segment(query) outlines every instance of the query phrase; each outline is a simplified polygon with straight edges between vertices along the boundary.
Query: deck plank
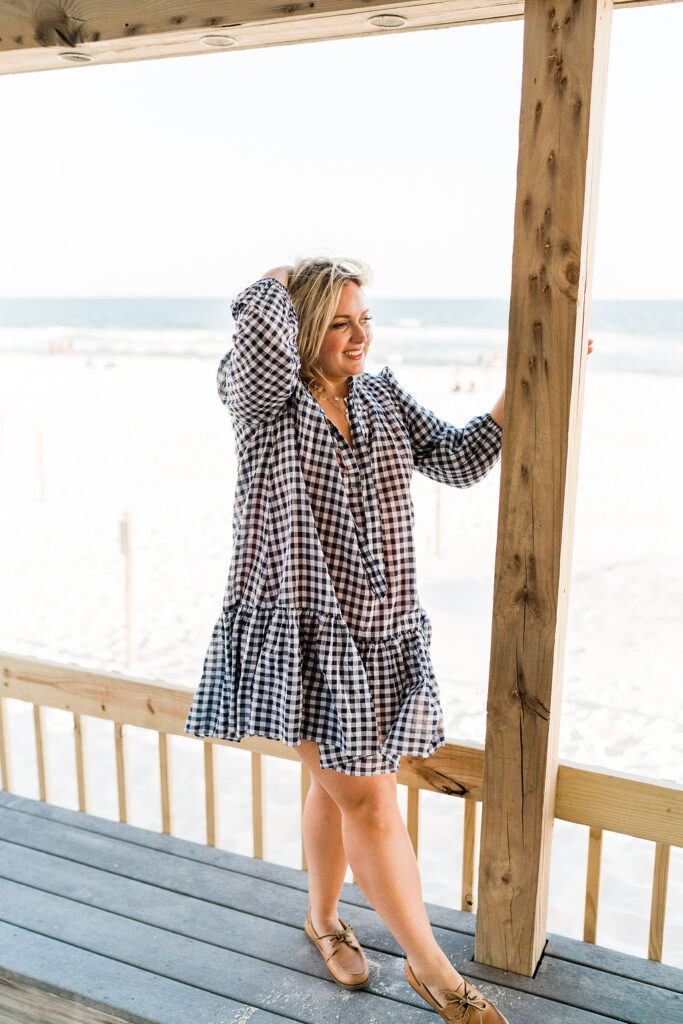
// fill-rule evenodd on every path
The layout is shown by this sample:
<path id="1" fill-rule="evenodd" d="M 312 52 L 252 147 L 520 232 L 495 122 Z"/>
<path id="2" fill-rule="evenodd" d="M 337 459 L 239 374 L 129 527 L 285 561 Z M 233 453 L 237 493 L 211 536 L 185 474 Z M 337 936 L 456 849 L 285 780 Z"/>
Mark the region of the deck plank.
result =
<path id="1" fill-rule="evenodd" d="M 225 850 L 95 815 L 84 813 L 0 790 L 0 806 L 56 821 L 103 835 L 120 838 L 149 848 L 171 853 L 202 863 L 215 865 L 255 877 L 261 878 L 307 892 L 307 874 L 299 869 L 235 853 Z M 438 926 L 474 935 L 475 927 L 475 914 L 426 902 L 426 906 L 431 922 Z M 346 904 L 364 908 L 375 913 L 357 884 L 344 882 L 342 897 Z"/>
<path id="2" fill-rule="evenodd" d="M 333 984 L 319 955 L 306 939 L 302 928 L 308 902 L 306 872 L 0 791 L 0 917 L 25 933 L 65 951 L 63 955 L 96 957 L 98 965 L 110 962 L 205 996 L 234 1002 L 233 1015 L 216 1019 L 230 1021 L 299 1020 L 314 1024 L 337 1023 L 341 1016 L 350 1022 L 434 1022 L 435 1016 L 404 980 L 402 950 L 357 886 L 346 883 L 339 912 L 354 925 L 371 962 L 371 983 L 365 991 L 350 993 Z M 457 968 L 496 1003 L 513 1024 L 606 1024 L 610 1022 L 677 1024 L 683 1019 L 683 970 L 551 934 L 534 979 L 473 962 L 475 915 L 427 904 L 437 940 Z M 8 980 L 11 967 L 0 944 L 0 979 Z M 107 1010 L 129 1020 L 130 1007 L 113 1004 Z M 30 971 L 14 985 L 30 983 Z"/>
<path id="3" fill-rule="evenodd" d="M 595 944 L 554 934 L 549 934 L 545 952 L 553 957 L 608 971 L 613 974 L 636 979 L 660 987 L 683 993 L 683 970 L 670 965 L 625 953 Z"/>
<path id="4" fill-rule="evenodd" d="M 0 901 L 5 919 L 67 941 L 87 946 L 89 951 L 122 959 L 145 969 L 161 972 L 158 962 L 147 959 L 148 949 L 161 945 L 168 949 L 166 936 L 151 937 L 147 930 L 136 927 L 141 920 L 156 920 L 162 928 L 173 930 L 172 943 L 182 936 L 202 937 L 211 946 L 244 953 L 255 961 L 266 958 L 274 964 L 295 963 L 307 990 L 306 975 L 319 977 L 336 991 L 336 986 L 329 982 L 324 964 L 299 927 L 290 928 L 165 890 L 161 897 L 154 885 L 147 885 L 54 855 L 2 842 L 0 846 Z M 434 1019 L 418 995 L 407 986 L 403 974 L 403 961 L 366 948 L 373 976 L 368 991 L 413 1005 L 408 1020 Z M 521 993 L 511 993 L 503 987 L 484 983 L 481 987 L 505 1012 L 516 1006 L 515 1024 L 556 1020 L 585 1024 L 603 1022 L 607 1018 L 580 1012 L 567 1013 L 561 1005 L 532 995 L 520 1015 Z M 117 908 L 121 917 L 98 915 L 97 910 L 102 907 Z M 55 889 L 73 901 L 81 919 L 74 921 L 74 912 L 62 896 L 54 896 Z M 82 905 L 94 911 L 89 921 L 83 918 Z M 186 946 L 180 941 L 179 956 L 187 963 Z M 6 881 L 8 875 L 31 880 L 27 883 Z M 142 950 L 143 960 L 133 958 L 132 950 Z M 391 1021 L 401 1019 L 392 1003 Z M 219 964 L 215 973 L 225 975 L 225 967 Z M 447 951 L 455 961 L 459 960 L 452 947 Z M 185 975 L 173 973 L 173 977 L 186 981 Z M 207 957 L 201 953 L 202 966 L 207 965 Z M 319 1007 L 314 1019 L 323 1020 Z M 229 990 L 234 999 L 244 995 Z M 471 937 L 463 936 L 465 942 L 472 943 Z M 259 985 L 264 979 L 259 971 Z"/>
<path id="5" fill-rule="evenodd" d="M 207 992 L 51 938 L 0 921 L 0 1023 L 19 1024 L 48 1021 L 52 1024 L 77 1021 L 81 1024 L 124 1021 L 136 1024 L 234 1024 L 290 1024 L 292 1018 L 284 1017 Z M 31 1004 L 26 1006 L 26 994 Z"/>
<path id="6" fill-rule="evenodd" d="M 282 967 L 291 967 L 294 963 L 300 973 L 328 982 L 329 976 L 322 959 L 305 935 L 301 923 L 293 926 L 166 890 L 161 895 L 156 887 L 131 880 L 35 851 L 24 849 L 13 850 L 7 843 L 0 842 L 0 902 L 3 917 L 18 925 L 29 926 L 31 918 L 25 916 L 32 901 L 31 891 L 23 892 L 23 887 L 30 886 L 42 891 L 38 903 L 45 903 L 41 896 L 51 894 L 120 916 L 125 929 L 139 922 Z M 406 985 L 403 973 L 403 959 L 370 948 L 364 943 L 372 970 L 370 991 L 424 1008 L 424 1003 L 414 991 Z M 61 907 L 61 913 L 68 913 L 68 907 Z M 15 899 L 15 888 L 20 895 Z"/>
<path id="7" fill-rule="evenodd" d="M 433 1024 L 433 1014 L 424 1003 L 422 1007 L 384 998 L 367 991 L 348 992 L 329 982 L 291 967 L 284 967 L 262 958 L 235 952 L 220 945 L 195 939 L 50 893 L 3 880 L 0 884 L 0 903 L 4 920 L 99 955 L 237 1002 L 269 1010 L 280 1016 L 293 1017 L 307 1024 L 337 1024 L 341 1006 L 348 1024 L 364 1024 L 389 1018 L 397 1024 Z M 292 962 L 297 963 L 297 948 L 292 946 Z"/>

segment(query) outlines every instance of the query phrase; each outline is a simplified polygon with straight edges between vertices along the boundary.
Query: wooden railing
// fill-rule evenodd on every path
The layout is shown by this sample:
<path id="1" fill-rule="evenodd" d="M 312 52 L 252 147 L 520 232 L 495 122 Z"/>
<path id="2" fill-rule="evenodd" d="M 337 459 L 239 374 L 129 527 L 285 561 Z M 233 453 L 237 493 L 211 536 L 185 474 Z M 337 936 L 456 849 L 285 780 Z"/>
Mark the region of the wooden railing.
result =
<path id="1" fill-rule="evenodd" d="M 138 726 L 158 733 L 162 830 L 173 834 L 173 810 L 169 735 L 182 735 L 193 690 L 141 680 L 115 673 L 97 673 L 58 663 L 0 652 L 2 683 L 0 694 L 0 765 L 3 789 L 12 790 L 11 750 L 5 700 L 11 698 L 33 703 L 39 799 L 49 801 L 44 710 L 48 706 L 73 713 L 75 754 L 79 810 L 88 811 L 87 762 L 82 716 L 112 720 L 115 744 L 119 819 L 128 820 L 128 777 L 124 726 Z M 647 957 L 661 962 L 666 907 L 670 846 L 683 846 L 683 787 L 560 761 L 557 776 L 555 818 L 589 827 L 583 940 L 596 942 L 603 830 L 616 832 L 656 843 Z M 408 787 L 406 824 L 417 855 L 421 790 L 463 798 L 464 823 L 462 861 L 461 909 L 474 910 L 474 877 L 479 803 L 482 799 L 484 756 L 483 746 L 449 742 L 428 759 L 403 756 L 397 782 Z M 302 810 L 311 776 L 292 748 L 277 741 L 248 736 L 238 744 L 219 739 L 202 739 L 204 753 L 206 844 L 216 845 L 218 814 L 215 754 L 216 743 L 251 752 L 253 856 L 263 859 L 265 799 L 263 756 L 271 756 L 297 761 L 301 766 L 301 802 Z M 302 844 L 302 868 L 306 868 L 305 852 Z"/>

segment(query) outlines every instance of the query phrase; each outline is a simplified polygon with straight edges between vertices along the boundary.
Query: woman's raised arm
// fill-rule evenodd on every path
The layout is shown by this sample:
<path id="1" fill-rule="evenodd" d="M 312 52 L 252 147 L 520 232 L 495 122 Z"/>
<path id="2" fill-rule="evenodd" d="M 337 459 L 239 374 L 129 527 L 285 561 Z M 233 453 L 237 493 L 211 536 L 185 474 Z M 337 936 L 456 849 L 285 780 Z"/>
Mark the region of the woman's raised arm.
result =
<path id="1" fill-rule="evenodd" d="M 281 267 L 267 273 L 237 295 L 230 306 L 237 327 L 233 337 L 234 345 L 222 359 L 217 369 L 217 384 L 219 397 L 236 419 L 252 424 L 273 416 L 284 404 L 296 387 L 301 363 L 297 345 L 298 321 L 287 286 L 288 268 Z"/>

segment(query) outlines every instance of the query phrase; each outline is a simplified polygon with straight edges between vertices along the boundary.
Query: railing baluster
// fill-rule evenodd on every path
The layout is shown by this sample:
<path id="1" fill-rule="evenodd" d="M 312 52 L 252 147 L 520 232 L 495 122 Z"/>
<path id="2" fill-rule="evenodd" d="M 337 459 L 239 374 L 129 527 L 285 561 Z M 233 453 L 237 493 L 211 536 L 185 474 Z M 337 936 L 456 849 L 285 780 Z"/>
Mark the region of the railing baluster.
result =
<path id="1" fill-rule="evenodd" d="M 589 833 L 585 901 L 584 926 L 583 941 L 595 943 L 597 934 L 597 924 L 599 904 L 599 894 L 602 847 L 602 829 L 590 825 Z"/>
<path id="2" fill-rule="evenodd" d="M 666 843 L 656 842 L 655 847 L 655 857 L 648 948 L 648 958 L 661 962 L 662 958 L 663 938 L 666 908 L 668 877 L 670 857 L 670 845 Z"/>
<path id="3" fill-rule="evenodd" d="M 218 817 L 218 793 L 215 781 L 215 745 L 209 740 L 205 738 L 204 745 L 205 806 L 206 824 L 206 845 L 217 846 Z"/>
<path id="4" fill-rule="evenodd" d="M 477 820 L 478 802 L 473 799 L 464 799 L 463 841 L 461 893 L 461 910 L 473 912 L 475 902 L 474 893 L 474 880 L 475 856 L 477 833 Z"/>
<path id="5" fill-rule="evenodd" d="M 80 811 L 86 812 L 88 804 L 87 782 L 85 764 L 85 733 L 83 727 L 83 722 L 80 714 L 74 711 L 73 716 L 76 771 L 78 794 L 78 805 Z"/>
<path id="6" fill-rule="evenodd" d="M 418 857 L 419 828 L 420 793 L 420 789 L 409 786 L 407 796 L 407 829 L 414 851 L 416 858 Z"/>
<path id="7" fill-rule="evenodd" d="M 116 756 L 119 820 L 123 822 L 127 822 L 127 777 L 125 759 L 125 740 L 123 723 L 114 721 L 114 732 Z"/>
<path id="8" fill-rule="evenodd" d="M 252 799 L 253 841 L 253 854 L 255 858 L 263 859 L 264 853 L 264 825 L 265 791 L 262 754 L 251 752 Z"/>
<path id="9" fill-rule="evenodd" d="M 173 829 L 173 814 L 171 788 L 171 751 L 168 733 L 158 731 L 159 754 L 160 782 L 162 824 L 162 831 L 167 834 L 171 834 Z"/>
<path id="10" fill-rule="evenodd" d="M 0 768 L 2 775 L 2 788 L 8 791 L 12 790 L 12 780 L 11 759 L 9 741 L 9 731 L 7 725 L 6 707 L 5 698 L 0 697 Z"/>
<path id="11" fill-rule="evenodd" d="M 43 801 L 48 801 L 47 790 L 46 753 L 44 739 L 44 707 L 35 703 L 33 707 L 36 754 L 39 787 L 39 799 Z"/>
<path id="12" fill-rule="evenodd" d="M 302 761 L 301 766 L 301 816 L 302 820 L 301 841 L 301 858 L 302 870 L 308 871 L 307 861 L 303 838 L 303 815 L 306 799 L 311 783 L 311 777 L 310 770 Z"/>

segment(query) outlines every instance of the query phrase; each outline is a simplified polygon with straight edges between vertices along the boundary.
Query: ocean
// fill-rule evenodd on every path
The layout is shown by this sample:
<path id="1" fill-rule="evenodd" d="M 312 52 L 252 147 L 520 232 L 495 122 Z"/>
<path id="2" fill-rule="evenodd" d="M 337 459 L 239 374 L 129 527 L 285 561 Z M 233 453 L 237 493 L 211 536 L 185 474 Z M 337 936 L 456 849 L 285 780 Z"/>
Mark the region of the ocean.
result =
<path id="1" fill-rule="evenodd" d="M 0 298 L 0 352 L 40 355 L 62 350 L 97 359 L 105 357 L 218 358 L 231 346 L 234 327 L 227 298 Z M 503 299 L 370 299 L 374 319 L 373 362 L 433 366 L 459 364 L 465 366 L 501 364 L 505 357 L 509 303 Z M 592 300 L 589 335 L 595 343 L 591 366 L 596 369 L 683 376 L 683 301 Z"/>

